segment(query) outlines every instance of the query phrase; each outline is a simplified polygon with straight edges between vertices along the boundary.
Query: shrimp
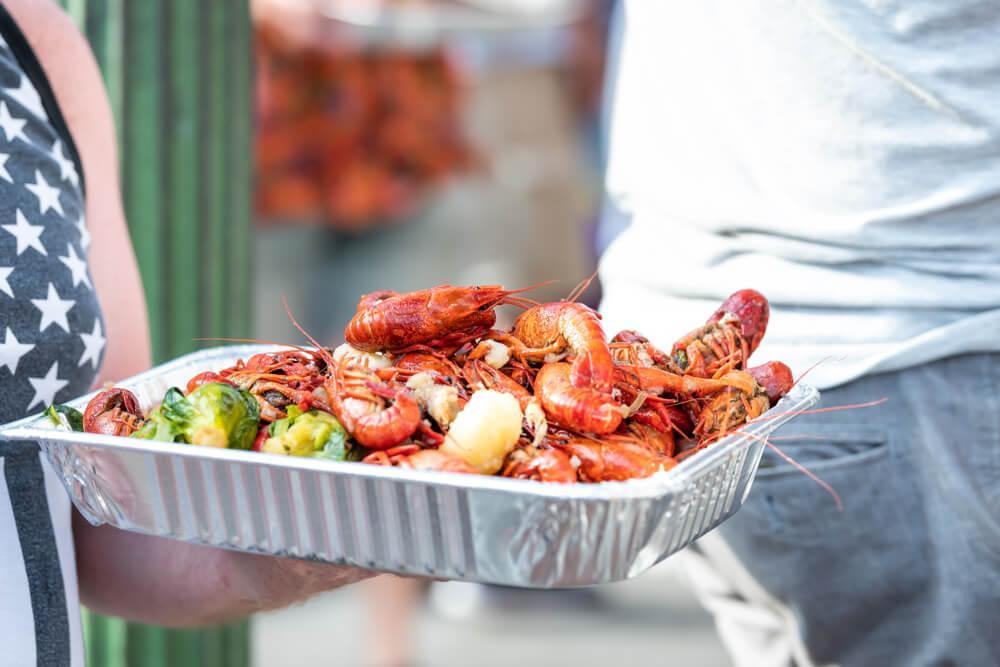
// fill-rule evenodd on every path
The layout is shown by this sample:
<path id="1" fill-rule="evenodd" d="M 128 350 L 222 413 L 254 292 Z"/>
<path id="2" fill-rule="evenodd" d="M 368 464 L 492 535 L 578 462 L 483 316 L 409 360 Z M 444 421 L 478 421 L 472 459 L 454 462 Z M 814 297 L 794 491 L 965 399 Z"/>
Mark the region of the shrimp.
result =
<path id="1" fill-rule="evenodd" d="M 512 334 L 513 338 L 521 343 L 521 349 L 515 348 L 514 352 L 524 358 L 530 356 L 547 360 L 559 355 L 573 354 L 574 358 L 570 376 L 571 385 L 578 388 L 588 388 L 599 393 L 611 393 L 614 363 L 600 320 L 600 315 L 590 308 L 580 303 L 563 301 L 543 304 L 530 308 L 520 315 L 515 322 Z"/>
<path id="2" fill-rule="evenodd" d="M 550 363 L 542 367 L 535 380 L 535 391 L 549 420 L 557 424 L 582 431 L 601 434 L 610 433 L 617 429 L 623 419 L 629 412 L 629 408 L 618 403 L 610 393 L 603 393 L 591 388 L 573 386 L 571 379 L 571 366 L 566 363 Z"/>
<path id="3" fill-rule="evenodd" d="M 532 303 L 512 296 L 531 288 L 509 291 L 498 285 L 463 287 L 442 285 L 430 289 L 400 294 L 392 292 L 380 292 L 362 297 L 356 313 L 346 328 L 345 338 L 348 343 L 361 351 L 400 353 L 423 347 L 436 348 L 458 347 L 489 332 L 496 320 L 495 308 L 502 304 L 526 305 Z"/>
<path id="4" fill-rule="evenodd" d="M 400 444 L 413 434 L 420 426 L 422 421 L 421 410 L 415 398 L 407 390 L 395 388 L 378 380 L 377 376 L 367 368 L 339 364 L 323 384 L 331 410 L 351 436 L 361 444 L 370 449 L 381 450 L 390 448 Z M 392 401 L 392 405 L 385 407 L 386 400 Z"/>

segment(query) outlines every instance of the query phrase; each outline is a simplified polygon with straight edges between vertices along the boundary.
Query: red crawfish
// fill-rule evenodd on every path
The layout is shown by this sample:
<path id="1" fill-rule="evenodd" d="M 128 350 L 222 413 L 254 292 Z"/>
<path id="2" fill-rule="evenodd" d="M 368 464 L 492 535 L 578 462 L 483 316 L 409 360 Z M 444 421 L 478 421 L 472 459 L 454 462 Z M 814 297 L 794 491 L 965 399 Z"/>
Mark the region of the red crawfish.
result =
<path id="1" fill-rule="evenodd" d="M 531 288 L 508 290 L 498 285 L 463 287 L 443 285 L 432 288 L 402 294 L 384 291 L 362 296 L 356 313 L 346 328 L 345 339 L 352 346 L 362 351 L 401 353 L 422 347 L 439 348 L 458 347 L 488 333 L 496 320 L 495 308 L 502 304 L 526 305 L 530 303 L 514 296 Z"/>
<path id="2" fill-rule="evenodd" d="M 744 370 L 750 356 L 759 345 L 765 333 L 769 318 L 769 304 L 766 298 L 755 290 L 745 289 L 734 293 L 708 318 L 707 323 L 678 340 L 671 349 L 674 358 L 685 373 L 702 377 L 712 377 L 722 370 Z"/>
<path id="3" fill-rule="evenodd" d="M 373 452 L 363 459 L 364 463 L 383 465 L 390 465 L 405 469 L 476 474 L 476 470 L 463 460 L 436 449 L 422 449 L 418 446 L 413 444 L 405 444 L 387 450 Z"/>
<path id="4" fill-rule="evenodd" d="M 142 426 L 144 420 L 137 397 L 131 392 L 125 389 L 115 388 L 98 393 L 88 404 L 83 414 L 83 427 L 85 432 L 119 436 L 130 436 Z"/>
<path id="5" fill-rule="evenodd" d="M 554 356 L 573 355 L 570 382 L 575 387 L 587 387 L 601 393 L 610 393 L 614 366 L 610 348 L 600 322 L 600 315 L 585 305 L 575 302 L 564 301 L 542 304 L 529 308 L 515 320 L 511 338 L 501 338 L 502 342 L 512 342 L 514 354 L 522 358 L 531 357 L 541 361 Z"/>
<path id="6" fill-rule="evenodd" d="M 358 442 L 369 449 L 384 450 L 399 445 L 416 432 L 422 421 L 421 411 L 416 399 L 408 390 L 383 382 L 369 369 L 359 366 L 337 364 L 332 370 L 332 374 L 323 384 L 331 410 L 347 431 Z"/>

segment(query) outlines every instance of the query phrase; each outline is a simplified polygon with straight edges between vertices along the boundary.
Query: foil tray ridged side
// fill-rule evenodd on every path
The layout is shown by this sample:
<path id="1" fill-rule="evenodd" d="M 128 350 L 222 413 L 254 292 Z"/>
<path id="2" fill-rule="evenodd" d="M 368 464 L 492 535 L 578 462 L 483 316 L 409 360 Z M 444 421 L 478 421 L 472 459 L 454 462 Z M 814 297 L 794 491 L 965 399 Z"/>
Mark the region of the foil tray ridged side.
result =
<path id="1" fill-rule="evenodd" d="M 545 588 L 590 585 L 632 578 L 690 543 L 737 511 L 748 493 L 763 448 L 762 438 L 790 417 L 780 416 L 747 427 L 748 434 L 724 439 L 670 471 L 645 480 L 595 485 L 551 485 L 515 480 L 393 470 L 359 464 L 343 464 L 60 432 L 42 428 L 36 417 L 0 429 L 0 437 L 39 440 L 80 511 L 93 523 L 107 523 L 124 529 L 238 550 L 321 560 L 393 572 L 508 585 Z M 169 385 L 180 384 L 196 372 L 224 366 L 259 349 L 244 346 L 193 354 L 121 384 L 136 388 L 142 402 L 155 401 Z M 779 410 L 798 410 L 817 401 L 816 390 L 800 387 L 779 406 Z"/>

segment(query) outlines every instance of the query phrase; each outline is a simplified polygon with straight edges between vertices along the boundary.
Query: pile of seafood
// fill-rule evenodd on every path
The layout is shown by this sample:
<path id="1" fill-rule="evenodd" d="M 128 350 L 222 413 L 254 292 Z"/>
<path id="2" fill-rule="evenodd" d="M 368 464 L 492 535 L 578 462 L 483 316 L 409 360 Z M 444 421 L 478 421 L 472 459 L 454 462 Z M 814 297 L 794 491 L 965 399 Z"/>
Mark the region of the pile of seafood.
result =
<path id="1" fill-rule="evenodd" d="M 144 415 L 134 394 L 118 387 L 96 394 L 82 415 L 64 406 L 50 407 L 49 416 L 65 428 L 120 436 L 416 469 L 496 475 L 551 482 L 596 482 L 646 477 L 672 466 L 765 412 L 794 385 L 788 367 L 777 361 L 750 368 L 747 362 L 765 334 L 769 313 L 768 300 L 751 289 L 731 295 L 705 323 L 677 341 L 668 353 L 635 331 L 621 331 L 608 340 L 597 312 L 573 300 L 539 304 L 501 286 L 439 287 L 410 293 L 378 292 L 363 296 L 345 333 L 346 342 L 333 350 L 322 346 L 302 331 L 313 346 L 256 354 L 225 369 L 199 373 L 183 388 L 169 388 L 160 405 Z M 496 308 L 506 303 L 523 309 L 510 330 L 496 329 Z"/>

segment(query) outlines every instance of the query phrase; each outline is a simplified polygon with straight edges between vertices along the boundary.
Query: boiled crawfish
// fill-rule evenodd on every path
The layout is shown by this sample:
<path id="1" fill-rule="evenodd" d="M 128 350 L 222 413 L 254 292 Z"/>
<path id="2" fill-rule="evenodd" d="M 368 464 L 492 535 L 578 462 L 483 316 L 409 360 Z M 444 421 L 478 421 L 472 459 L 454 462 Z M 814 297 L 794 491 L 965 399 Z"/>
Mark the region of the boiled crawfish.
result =
<path id="1" fill-rule="evenodd" d="M 356 313 L 346 328 L 345 339 L 352 346 L 362 351 L 400 353 L 424 347 L 435 348 L 456 348 L 487 333 L 496 322 L 495 308 L 503 303 L 525 304 L 514 295 L 532 288 L 507 290 L 497 285 L 466 287 L 442 285 L 429 289 L 401 294 L 385 291 L 362 297 Z"/>
<path id="2" fill-rule="evenodd" d="M 131 392 L 125 389 L 115 388 L 98 393 L 88 404 L 83 414 L 83 428 L 85 432 L 126 437 L 131 435 L 142 427 L 144 421 L 137 397 Z"/>
<path id="3" fill-rule="evenodd" d="M 763 295 L 753 290 L 746 289 L 737 292 L 728 297 L 705 324 L 675 342 L 671 353 L 684 373 L 701 377 L 712 377 L 724 370 L 744 370 L 750 356 L 759 345 L 765 333 L 769 318 L 769 303 Z"/>

